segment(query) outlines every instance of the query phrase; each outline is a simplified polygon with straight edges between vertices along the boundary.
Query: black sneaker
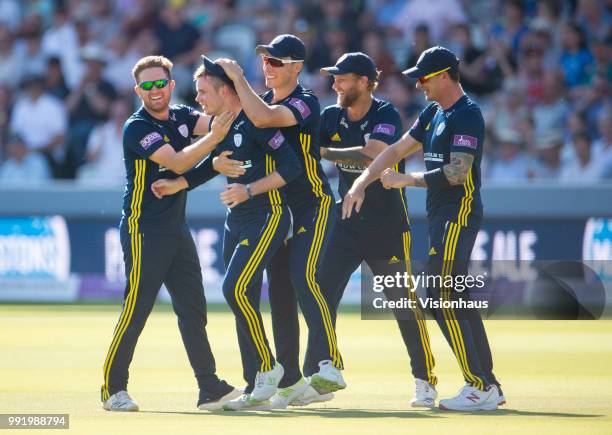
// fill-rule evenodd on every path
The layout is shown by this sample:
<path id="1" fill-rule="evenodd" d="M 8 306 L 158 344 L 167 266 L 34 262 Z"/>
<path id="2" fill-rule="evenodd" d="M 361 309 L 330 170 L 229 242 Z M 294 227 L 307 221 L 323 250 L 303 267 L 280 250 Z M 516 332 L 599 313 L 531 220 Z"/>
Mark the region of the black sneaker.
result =
<path id="1" fill-rule="evenodd" d="M 220 410 L 225 402 L 232 400 L 240 396 L 243 393 L 232 386 L 221 380 L 214 391 L 208 391 L 200 390 L 197 408 L 201 410 Z"/>

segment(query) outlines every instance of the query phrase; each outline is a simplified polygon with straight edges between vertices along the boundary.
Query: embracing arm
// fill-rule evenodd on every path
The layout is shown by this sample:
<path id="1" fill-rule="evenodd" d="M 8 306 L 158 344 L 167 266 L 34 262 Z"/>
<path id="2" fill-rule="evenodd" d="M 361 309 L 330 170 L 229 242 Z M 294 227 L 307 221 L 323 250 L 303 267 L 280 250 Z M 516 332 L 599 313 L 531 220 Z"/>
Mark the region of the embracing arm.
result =
<path id="1" fill-rule="evenodd" d="M 364 147 L 338 148 L 329 148 L 321 147 L 321 157 L 337 163 L 343 163 L 364 166 L 370 164 L 374 159 L 388 148 L 387 144 L 379 140 L 369 139 Z"/>
<path id="2" fill-rule="evenodd" d="M 220 59 L 215 62 L 222 66 L 228 76 L 233 82 L 241 103 L 243 109 L 247 116 L 257 128 L 278 127 L 286 127 L 296 125 L 297 121 L 294 115 L 290 109 L 281 105 L 268 105 L 252 88 L 246 79 L 242 69 L 236 61 L 225 59 Z"/>
<path id="3" fill-rule="evenodd" d="M 474 158 L 472 154 L 460 152 L 450 152 L 450 162 L 442 167 L 426 172 L 415 172 L 408 174 L 401 174 L 387 169 L 382 175 L 381 180 L 385 188 L 398 188 L 406 186 L 442 188 L 452 186 L 460 185 L 464 183 L 470 171 Z"/>

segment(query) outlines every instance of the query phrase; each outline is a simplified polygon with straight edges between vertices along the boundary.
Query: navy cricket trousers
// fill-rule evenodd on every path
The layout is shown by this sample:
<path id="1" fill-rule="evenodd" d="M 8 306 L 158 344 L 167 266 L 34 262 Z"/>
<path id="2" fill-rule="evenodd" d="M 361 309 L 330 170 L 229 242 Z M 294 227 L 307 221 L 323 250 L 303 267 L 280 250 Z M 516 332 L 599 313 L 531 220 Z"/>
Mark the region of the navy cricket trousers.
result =
<path id="1" fill-rule="evenodd" d="M 153 307 L 161 285 L 165 284 L 170 294 L 173 308 L 178 318 L 178 325 L 189 360 L 201 390 L 211 392 L 217 387 L 219 380 L 215 373 L 215 362 L 205 330 L 207 321 L 206 312 L 206 304 L 199 261 L 194 241 L 186 224 L 175 233 L 161 234 L 135 231 L 129 233 L 126 225 L 121 225 L 120 234 L 125 264 L 126 286 L 121 314 L 114 331 L 113 338 L 104 363 L 103 372 L 104 383 L 101 390 L 102 401 L 106 400 L 116 392 L 127 389 L 129 368 L 139 336 Z"/>

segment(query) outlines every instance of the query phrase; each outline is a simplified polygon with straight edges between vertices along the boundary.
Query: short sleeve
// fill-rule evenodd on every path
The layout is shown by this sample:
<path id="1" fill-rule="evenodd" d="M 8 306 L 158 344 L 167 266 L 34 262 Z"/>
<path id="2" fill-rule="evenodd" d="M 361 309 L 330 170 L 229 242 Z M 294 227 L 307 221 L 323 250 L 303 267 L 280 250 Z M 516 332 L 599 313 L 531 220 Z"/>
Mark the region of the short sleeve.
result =
<path id="1" fill-rule="evenodd" d="M 181 105 L 178 110 L 181 122 L 179 125 L 179 132 L 182 134 L 180 130 L 182 128 L 182 124 L 186 126 L 188 132 L 188 136 L 193 138 L 196 125 L 203 113 L 189 106 Z"/>
<path id="2" fill-rule="evenodd" d="M 393 106 L 389 105 L 381 109 L 379 116 L 375 119 L 371 134 L 369 138 L 381 141 L 389 145 L 395 143 L 400 137 L 402 133 L 402 125 L 400 116 L 396 109 Z"/>
<path id="3" fill-rule="evenodd" d="M 135 121 L 127 123 L 124 127 L 123 138 L 124 147 L 128 148 L 143 158 L 147 159 L 157 150 L 167 143 L 164 139 L 163 134 L 156 130 L 154 126 L 143 121 Z"/>
<path id="4" fill-rule="evenodd" d="M 319 114 L 320 110 L 320 106 L 317 100 L 314 96 L 306 94 L 301 94 L 297 96 L 289 98 L 282 103 L 283 105 L 291 110 L 299 126 L 301 127 L 312 119 L 315 114 Z"/>
<path id="5" fill-rule="evenodd" d="M 329 128 L 329 124 L 332 113 L 329 108 L 325 108 L 321 114 L 320 122 L 319 137 L 319 143 L 320 147 L 330 147 L 331 141 Z"/>
<path id="6" fill-rule="evenodd" d="M 301 166 L 292 148 L 288 144 L 280 129 L 271 128 L 259 129 L 259 143 L 268 154 L 272 156 L 276 163 L 275 170 L 279 173 L 287 184 L 301 174 Z"/>
<path id="7" fill-rule="evenodd" d="M 482 148 L 484 139 L 484 120 L 481 113 L 476 110 L 464 110 L 456 113 L 452 120 L 451 152 L 460 152 L 474 155 L 482 152 Z"/>
<path id="8" fill-rule="evenodd" d="M 425 117 L 428 112 L 429 106 L 421 112 L 418 116 L 409 130 L 409 133 L 417 142 L 424 143 L 425 137 L 425 130 L 427 123 Z"/>

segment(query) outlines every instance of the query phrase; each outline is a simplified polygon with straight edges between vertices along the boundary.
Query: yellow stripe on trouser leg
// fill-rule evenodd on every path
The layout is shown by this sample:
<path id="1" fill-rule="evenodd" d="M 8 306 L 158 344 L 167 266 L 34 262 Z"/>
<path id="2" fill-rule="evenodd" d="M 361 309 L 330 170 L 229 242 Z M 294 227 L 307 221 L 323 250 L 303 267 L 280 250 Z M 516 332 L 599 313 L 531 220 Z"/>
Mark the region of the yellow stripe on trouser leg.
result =
<path id="1" fill-rule="evenodd" d="M 457 359 L 467 380 L 473 383 L 476 388 L 483 389 L 484 385 L 483 381 L 472 373 L 469 366 L 459 322 L 457 320 L 452 307 L 444 309 L 447 321 L 447 325 L 451 328 L 455 337 L 455 344 L 454 348 Z M 447 243 L 445 249 L 445 263 L 443 275 L 443 279 L 447 276 L 451 276 L 455 253 L 460 231 L 460 225 L 453 222 L 449 222 L 449 231 Z M 445 288 L 443 296 L 444 300 L 452 301 L 451 292 L 452 288 Z"/>
<path id="2" fill-rule="evenodd" d="M 459 334 L 459 341 L 461 346 L 463 358 L 466 369 L 472 379 L 473 378 L 475 381 L 475 387 L 481 390 L 484 390 L 485 386 L 483 379 L 473 374 L 469 366 L 467 355 L 465 348 L 465 344 L 463 340 L 463 334 Z M 453 247 L 451 251 L 451 264 L 450 268 L 449 273 L 452 272 L 452 265 L 455 259 L 456 249 L 461 229 L 461 227 L 458 223 L 454 223 L 456 230 L 456 235 L 453 241 Z M 460 331 L 460 324 L 457 320 L 453 309 L 451 306 L 450 311 L 459 331 Z M 467 220 L 467 214 L 466 217 Z"/>
<path id="3" fill-rule="evenodd" d="M 263 328 L 255 312 L 246 295 L 246 291 L 249 283 L 269 246 L 272 239 L 276 231 L 281 218 L 281 213 L 272 213 L 270 216 L 270 221 L 245 267 L 239 276 L 236 285 L 234 294 L 238 305 L 247 321 L 248 327 L 262 362 L 260 369 L 263 372 L 271 370 L 271 353 L 265 343 L 263 332 Z"/>
<path id="4" fill-rule="evenodd" d="M 452 341 L 453 350 L 465 377 L 471 382 L 475 382 L 474 378 L 466 369 L 459 339 L 460 334 L 457 327 L 456 321 L 448 308 L 443 307 L 444 318 Z M 454 223 L 449 222 L 445 236 L 445 243 L 442 272 L 442 280 L 445 281 L 452 271 L 451 253 L 453 249 L 453 240 L 457 234 L 456 227 Z M 450 290 L 443 284 L 441 292 L 443 300 L 448 301 L 453 300 L 450 297 Z"/>
<path id="5" fill-rule="evenodd" d="M 321 200 L 319 212 L 316 220 L 314 237 L 309 251 L 306 272 L 307 283 L 312 294 L 319 307 L 325 330 L 328 343 L 330 356 L 332 357 L 332 362 L 335 367 L 341 369 L 343 368 L 342 361 L 337 345 L 335 332 L 327 303 L 321 292 L 320 288 L 316 280 L 316 269 L 324 237 L 329 214 L 329 210 L 331 203 L 331 199 L 329 195 L 324 195 Z"/>
<path id="6" fill-rule="evenodd" d="M 103 391 L 103 400 L 109 399 L 109 382 L 110 370 L 118 347 L 125 331 L 131 320 L 133 313 L 138 291 L 138 287 L 140 279 L 141 257 L 141 251 L 142 241 L 141 236 L 138 232 L 138 220 L 140 216 L 140 210 L 144 188 L 145 175 L 146 171 L 146 160 L 136 160 L 135 165 L 135 180 L 131 203 L 131 214 L 128 220 L 128 231 L 130 235 L 132 266 L 129 277 L 129 290 L 118 322 L 115 328 L 113 337 L 103 367 L 104 382 Z"/>
<path id="7" fill-rule="evenodd" d="M 132 262 L 132 268 L 130 273 L 129 282 L 130 288 L 110 347 L 105 362 L 103 369 L 104 376 L 103 399 L 106 400 L 110 397 L 109 386 L 110 371 L 118 348 L 121 342 L 124 333 L 131 321 L 133 315 L 139 287 L 141 268 L 141 259 L 142 235 L 137 233 L 131 233 Z"/>
<path id="8" fill-rule="evenodd" d="M 430 342 L 426 322 L 423 313 L 416 302 L 412 310 L 419 329 L 419 333 L 423 350 L 424 350 L 428 381 L 432 385 L 437 385 L 437 377 L 433 374 L 433 369 L 435 365 L 435 360 L 430 346 Z M 406 272 L 410 276 L 412 272 L 411 269 L 410 256 L 411 236 L 409 231 L 407 231 L 402 234 Z M 408 291 L 410 300 L 417 302 L 416 292 L 409 288 Z"/>

